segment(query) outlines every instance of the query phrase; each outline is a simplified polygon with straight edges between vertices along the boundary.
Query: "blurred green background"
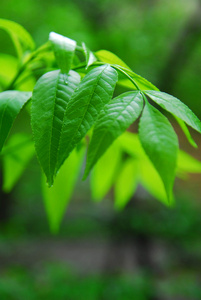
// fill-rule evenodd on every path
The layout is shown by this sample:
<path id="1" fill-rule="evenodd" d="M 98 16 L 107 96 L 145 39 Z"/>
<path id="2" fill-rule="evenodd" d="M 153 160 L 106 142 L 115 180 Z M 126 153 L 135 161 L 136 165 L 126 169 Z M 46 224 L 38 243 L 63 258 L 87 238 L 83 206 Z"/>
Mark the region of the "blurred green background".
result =
<path id="1" fill-rule="evenodd" d="M 9 216 L 1 223 L 0 240 L 0 300 L 52 299 L 87 300 L 105 299 L 182 300 L 201 299 L 201 228 L 200 175 L 190 175 L 186 183 L 178 179 L 175 184 L 176 208 L 170 209 L 165 207 L 140 189 L 124 211 L 117 213 L 113 210 L 112 191 L 102 203 L 91 203 L 88 182 L 79 181 L 59 234 L 53 237 L 50 233 L 41 197 L 40 174 L 38 163 L 34 159 L 9 198 Z M 149 80 L 162 90 L 172 94 L 182 100 L 201 118 L 201 2 L 197 0 L 123 0 L 76 0 L 72 1 L 0 0 L 0 17 L 18 22 L 30 32 L 38 46 L 46 42 L 50 31 L 62 34 L 80 42 L 84 41 L 92 50 L 106 49 L 112 51 L 125 61 L 134 71 Z M 11 42 L 4 32 L 0 31 L 1 53 L 13 53 Z M 180 146 L 201 159 L 200 150 L 195 150 L 186 144 L 185 138 L 180 135 Z M 192 132 L 197 143 L 201 145 L 201 138 Z"/>

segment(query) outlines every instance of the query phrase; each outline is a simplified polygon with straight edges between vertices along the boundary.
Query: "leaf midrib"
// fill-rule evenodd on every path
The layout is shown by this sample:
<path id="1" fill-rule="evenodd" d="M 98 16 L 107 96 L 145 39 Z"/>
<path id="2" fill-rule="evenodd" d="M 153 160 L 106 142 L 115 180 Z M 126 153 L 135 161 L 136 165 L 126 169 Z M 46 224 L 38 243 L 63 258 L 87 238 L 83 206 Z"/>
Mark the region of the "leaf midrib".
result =
<path id="1" fill-rule="evenodd" d="M 79 130 L 85 116 L 89 106 L 92 98 L 95 92 L 95 88 L 96 89 L 101 76 L 102 76 L 102 75 L 106 68 L 108 68 L 108 65 L 105 66 L 105 67 L 100 73 L 97 77 L 96 84 L 93 89 L 91 94 L 90 95 L 88 103 L 86 106 L 86 108 L 82 118 L 77 127 L 76 131 L 74 131 L 73 137 L 72 137 L 70 146 L 69 146 L 67 150 L 72 148 L 73 143 L 75 139 L 75 136 Z M 63 132 L 63 127 L 62 129 L 62 134 Z M 67 113 L 67 110 L 66 111 Z M 65 114 L 66 116 L 66 113 Z"/>
<path id="2" fill-rule="evenodd" d="M 51 157 L 52 149 L 53 133 L 53 124 L 55 116 L 56 103 L 57 95 L 57 89 L 60 76 L 61 73 L 59 71 L 57 78 L 55 87 L 54 100 L 54 106 L 52 112 L 53 112 L 52 116 L 51 125 L 51 135 L 50 140 L 49 155 L 49 162 L 48 164 L 49 174 L 51 174 L 51 166 L 50 168 L 51 164 L 50 165 L 51 161 Z"/>
<path id="3" fill-rule="evenodd" d="M 122 112 L 125 112 L 127 108 L 131 103 L 137 96 L 137 95 L 132 99 L 131 100 L 127 106 L 123 111 L 119 112 L 119 114 L 115 117 L 117 118 L 113 119 L 112 124 L 111 122 L 110 126 L 114 126 L 113 125 L 117 120 L 120 115 L 124 113 Z M 94 157 L 95 157 L 97 153 L 99 148 L 100 148 L 100 146 L 106 135 L 109 131 L 108 130 L 104 130 L 104 134 L 101 139 L 98 145 L 98 147 L 96 147 L 96 150 L 95 155 L 93 151 Z M 139 91 L 138 94 L 140 94 Z"/>

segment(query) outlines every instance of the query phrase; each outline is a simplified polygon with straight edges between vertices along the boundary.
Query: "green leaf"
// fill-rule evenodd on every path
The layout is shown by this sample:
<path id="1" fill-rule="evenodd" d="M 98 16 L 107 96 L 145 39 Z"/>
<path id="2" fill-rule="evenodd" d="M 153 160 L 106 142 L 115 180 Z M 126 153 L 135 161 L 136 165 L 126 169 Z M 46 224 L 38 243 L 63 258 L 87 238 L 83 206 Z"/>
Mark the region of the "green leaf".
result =
<path id="1" fill-rule="evenodd" d="M 142 116 L 140 120 L 139 133 L 139 137 L 143 147 L 146 153 L 152 162 L 161 177 L 164 184 L 167 195 L 170 202 L 172 198 L 172 190 L 174 182 L 176 165 L 177 160 L 178 146 L 178 141 L 177 136 L 167 118 L 160 113 L 157 109 L 153 107 L 147 102 L 144 109 Z"/>
<path id="2" fill-rule="evenodd" d="M 174 116 L 181 128 L 186 137 L 189 142 L 194 148 L 198 148 L 197 144 L 196 143 L 193 139 L 188 129 L 188 128 L 184 122 L 185 121 L 183 121 L 179 118 L 176 116 Z"/>
<path id="3" fill-rule="evenodd" d="M 92 51 L 87 48 L 84 42 L 82 43 L 82 47 L 84 51 L 86 62 L 86 69 L 85 67 L 86 71 L 90 65 L 91 65 L 97 60 L 95 56 Z"/>
<path id="4" fill-rule="evenodd" d="M 138 175 L 139 183 L 155 198 L 160 201 L 169 206 L 173 204 L 173 198 L 171 202 L 169 202 L 167 197 L 163 182 L 161 178 L 148 157 L 145 153 L 139 140 L 138 134 L 134 134 L 130 132 L 125 132 L 118 140 L 119 144 L 121 147 L 123 151 L 130 155 L 137 161 L 138 167 Z"/>
<path id="5" fill-rule="evenodd" d="M 97 58 L 101 61 L 109 64 L 118 65 L 126 69 L 131 71 L 131 70 L 127 65 L 126 63 L 121 60 L 118 56 L 111 52 L 106 50 L 100 50 L 95 53 L 95 54 Z"/>
<path id="6" fill-rule="evenodd" d="M 68 204 L 72 196 L 73 192 L 80 170 L 84 155 L 84 147 L 78 151 L 75 149 L 68 158 L 63 165 L 59 171 L 56 179 L 55 180 L 54 185 L 49 189 L 46 183 L 43 175 L 42 182 L 42 189 L 45 206 L 51 230 L 54 233 L 58 232 L 60 224 L 66 210 Z"/>
<path id="7" fill-rule="evenodd" d="M 5 89 L 13 79 L 15 76 L 17 72 L 19 66 L 18 65 L 18 59 L 15 57 L 7 54 L 1 53 L 0 54 L 0 67 L 1 65 L 0 72 L 0 91 L 5 90 Z"/>
<path id="8" fill-rule="evenodd" d="M 78 88 L 75 92 L 67 108 L 64 119 L 64 125 L 62 128 L 62 135 L 59 152 L 59 160 L 57 166 L 58 170 L 63 162 L 68 156 L 73 149 L 85 136 L 89 130 L 93 125 L 97 119 L 98 115 L 103 108 L 105 104 L 111 100 L 117 79 L 117 72 L 112 68 L 108 65 L 104 65 L 91 70 L 84 78 L 81 82 Z"/>
<path id="9" fill-rule="evenodd" d="M 134 194 L 138 184 L 138 173 L 139 173 L 137 160 L 132 158 L 128 158 L 124 163 L 120 172 L 120 173 L 115 182 L 114 190 L 115 206 L 116 209 L 119 210 L 123 209 L 132 197 Z"/>
<path id="10" fill-rule="evenodd" d="M 161 179 L 161 178 L 156 170 L 153 166 L 148 158 L 143 158 L 138 161 L 139 165 L 139 181 L 144 188 L 150 194 L 155 198 L 161 202 L 168 206 L 173 205 L 174 201 L 173 196 L 171 200 L 167 198 L 166 189 L 165 191 L 164 185 Z"/>
<path id="11" fill-rule="evenodd" d="M 32 103 L 32 127 L 37 155 L 40 163 L 47 177 L 49 185 L 53 185 L 53 179 L 59 169 L 56 166 L 59 159 L 60 163 L 59 152 L 59 148 L 63 153 L 64 149 L 61 146 L 63 137 L 64 117 L 67 107 L 74 91 L 77 87 L 80 81 L 80 77 L 78 73 L 70 71 L 68 75 L 64 74 L 57 70 L 46 73 L 37 82 L 33 92 Z"/>
<path id="12" fill-rule="evenodd" d="M 182 120 L 188 125 L 194 129 L 201 133 L 201 123 L 200 121 L 192 111 L 183 103 L 178 99 L 168 94 L 163 92 L 153 91 L 146 91 L 145 93 L 155 102 L 159 105 L 164 109 L 176 116 Z"/>
<path id="13" fill-rule="evenodd" d="M 4 149 L 2 153 L 3 157 L 3 191 L 7 193 L 11 192 L 11 191 L 20 178 L 34 154 L 35 153 L 33 141 L 31 140 L 30 136 L 23 134 L 19 133 L 21 134 L 16 134 L 12 136 Z"/>
<path id="14" fill-rule="evenodd" d="M 118 141 L 121 146 L 122 150 L 131 156 L 135 157 L 133 158 L 138 158 L 147 159 L 147 157 L 141 144 L 139 140 L 139 138 L 137 134 L 132 133 L 128 131 L 125 131 L 118 139 Z"/>
<path id="15" fill-rule="evenodd" d="M 196 159 L 187 153 L 181 150 L 180 150 L 178 154 L 178 158 L 177 167 L 179 172 L 194 173 L 201 173 L 201 162 Z"/>
<path id="16" fill-rule="evenodd" d="M 4 19 L 0 19 L 0 28 L 6 31 L 10 36 L 12 40 L 16 50 L 18 57 L 21 58 L 23 54 L 26 50 L 32 50 L 36 47 L 35 46 L 34 42 L 30 34 L 20 25 L 12 21 Z"/>
<path id="17" fill-rule="evenodd" d="M 111 100 L 104 108 L 101 112 L 97 121 L 95 125 L 91 141 L 89 146 L 88 153 L 86 168 L 84 177 L 86 177 L 97 161 L 118 136 L 120 136 L 139 116 L 142 110 L 143 106 L 143 98 L 140 92 L 127 92 Z"/>
<path id="18" fill-rule="evenodd" d="M 73 60 L 74 54 L 76 47 L 76 42 L 73 40 L 63 36 L 54 32 L 51 32 L 49 36 L 49 40 L 52 42 L 55 55 L 58 65 L 61 70 L 62 73 L 66 73 L 66 74 L 70 71 Z"/>
<path id="19" fill-rule="evenodd" d="M 150 82 L 144 78 L 137 74 L 133 72 L 130 72 L 125 69 L 123 69 L 137 84 L 140 90 L 147 90 L 147 89 L 159 91 L 157 90 L 159 89 Z M 136 89 L 136 88 L 133 84 L 129 79 L 122 79 L 118 81 L 118 84 L 124 87 L 131 89 Z"/>
<path id="20" fill-rule="evenodd" d="M 100 159 L 93 169 L 91 174 L 90 183 L 92 195 L 92 199 L 96 201 L 98 201 L 102 200 L 109 191 L 111 188 L 115 180 L 119 170 L 121 161 L 121 151 L 119 147 L 118 143 L 116 140 L 108 150 Z"/>
<path id="21" fill-rule="evenodd" d="M 6 91 L 1 93 L 0 94 L 0 152 L 1 150 L 7 137 L 15 119 L 26 102 L 30 99 L 31 95 L 31 92 L 10 91 Z"/>
<path id="22" fill-rule="evenodd" d="M 137 74 L 132 71 L 125 62 L 124 62 L 117 56 L 111 52 L 106 50 L 100 50 L 95 53 L 96 57 L 101 61 L 118 67 L 118 66 L 132 78 L 133 78 L 138 85 L 141 90 L 158 90 L 158 88 L 154 86 L 154 85 L 144 78 Z M 122 78 L 124 79 L 119 78 L 121 79 L 118 82 L 118 84 L 123 86 L 127 88 L 136 89 L 132 82 L 128 79 Z"/>

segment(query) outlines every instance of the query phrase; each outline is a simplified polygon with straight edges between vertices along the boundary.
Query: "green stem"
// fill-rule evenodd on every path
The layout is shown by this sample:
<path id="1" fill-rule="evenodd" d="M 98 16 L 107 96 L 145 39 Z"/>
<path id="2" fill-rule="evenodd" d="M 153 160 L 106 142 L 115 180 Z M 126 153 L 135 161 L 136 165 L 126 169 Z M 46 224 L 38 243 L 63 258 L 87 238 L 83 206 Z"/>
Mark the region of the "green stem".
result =
<path id="1" fill-rule="evenodd" d="M 47 43 L 38 48 L 36 51 L 32 52 L 26 61 L 22 64 L 17 73 L 9 85 L 5 90 L 13 90 L 15 86 L 15 84 L 18 79 L 25 70 L 27 66 L 32 60 L 36 58 L 39 53 L 46 52 L 50 50 L 50 44 L 48 41 Z"/>
<path id="2" fill-rule="evenodd" d="M 86 63 L 85 62 L 81 64 L 71 69 L 74 70 L 78 70 L 86 67 Z M 95 65 L 103 65 L 106 63 L 102 62 L 95 62 L 91 65 L 89 66 L 92 67 Z"/>
<path id="3" fill-rule="evenodd" d="M 111 65 L 112 67 L 119 71 L 127 77 L 134 85 L 138 91 L 142 91 L 141 90 L 138 85 L 135 81 L 131 76 L 126 73 L 128 72 L 126 72 L 122 69 L 116 65 Z"/>

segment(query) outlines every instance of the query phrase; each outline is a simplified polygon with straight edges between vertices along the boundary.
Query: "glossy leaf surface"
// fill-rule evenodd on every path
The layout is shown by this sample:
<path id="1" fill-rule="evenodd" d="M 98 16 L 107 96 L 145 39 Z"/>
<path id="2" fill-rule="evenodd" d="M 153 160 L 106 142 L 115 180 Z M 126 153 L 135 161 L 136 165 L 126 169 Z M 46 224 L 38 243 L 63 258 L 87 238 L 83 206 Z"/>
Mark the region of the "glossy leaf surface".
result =
<path id="1" fill-rule="evenodd" d="M 192 127 L 194 129 L 201 133 L 201 123 L 200 121 L 192 111 L 183 103 L 178 99 L 174 97 L 173 96 L 163 92 L 153 91 L 146 91 L 145 93 L 155 102 L 159 105 L 164 109 L 176 116 L 182 120 L 188 125 Z"/>
<path id="2" fill-rule="evenodd" d="M 162 179 L 165 187 L 168 198 L 171 202 L 172 196 L 172 191 L 175 175 L 177 159 L 178 147 L 178 143 L 177 136 L 174 131 L 172 127 L 166 117 L 161 114 L 158 110 L 147 103 L 145 106 L 142 116 L 140 120 L 139 133 L 139 137 L 143 147 L 146 153 L 152 162 Z"/>
<path id="3" fill-rule="evenodd" d="M 118 136 L 120 136 L 139 116 L 142 110 L 143 106 L 143 98 L 140 92 L 127 92 L 111 100 L 104 108 L 101 112 L 97 121 L 94 128 L 92 138 L 89 147 L 86 167 L 85 178 L 91 169 L 102 155 Z"/>
<path id="4" fill-rule="evenodd" d="M 84 78 L 81 82 L 78 88 L 75 92 L 69 104 L 65 114 L 64 121 L 64 125 L 62 128 L 62 137 L 60 145 L 59 154 L 60 160 L 58 163 L 57 170 L 63 162 L 68 156 L 73 149 L 84 137 L 95 122 L 103 106 L 111 100 L 117 79 L 117 72 L 112 68 L 108 64 L 91 70 Z"/>
<path id="5" fill-rule="evenodd" d="M 10 91 L 7 91 L 0 93 L 0 152 L 2 148 L 11 128 L 15 119 L 24 105 L 30 98 L 32 94 L 31 92 Z"/>
<path id="6" fill-rule="evenodd" d="M 62 148 L 62 138 L 64 138 L 62 131 L 64 124 L 64 118 L 67 107 L 72 96 L 80 81 L 80 77 L 75 71 L 70 71 L 68 75 L 64 74 L 57 70 L 49 72 L 42 76 L 38 81 L 33 91 L 32 104 L 32 127 L 37 155 L 40 163 L 47 177 L 49 185 L 53 185 L 53 180 L 58 170 L 56 166 L 59 160 L 60 163 L 60 153 L 64 152 L 66 148 Z"/>

